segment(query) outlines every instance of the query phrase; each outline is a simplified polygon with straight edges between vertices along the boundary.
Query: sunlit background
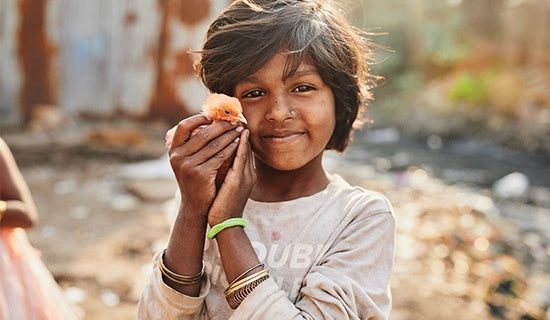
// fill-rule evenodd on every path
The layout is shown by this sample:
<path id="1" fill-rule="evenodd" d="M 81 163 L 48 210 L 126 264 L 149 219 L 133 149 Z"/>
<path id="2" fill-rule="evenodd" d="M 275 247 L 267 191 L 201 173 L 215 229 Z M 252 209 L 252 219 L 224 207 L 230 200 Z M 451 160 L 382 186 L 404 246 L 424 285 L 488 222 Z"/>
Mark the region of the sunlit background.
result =
<path id="1" fill-rule="evenodd" d="M 370 71 L 382 77 L 367 114 L 371 122 L 356 133 L 354 143 L 343 155 L 327 152 L 326 167 L 356 184 L 385 193 L 394 205 L 398 224 L 395 272 L 392 281 L 394 304 L 392 319 L 550 319 L 550 0 L 342 0 L 341 7 L 353 24 L 368 32 L 375 58 Z M 165 155 L 163 138 L 166 130 L 181 118 L 197 112 L 207 92 L 193 74 L 193 51 L 200 48 L 209 21 L 230 2 L 226 0 L 0 0 L 0 133 L 13 150 L 39 207 L 40 222 L 28 235 L 68 297 L 86 311 L 86 319 L 135 319 L 137 299 L 150 271 L 152 255 L 163 247 L 168 235 L 175 187 Z"/>

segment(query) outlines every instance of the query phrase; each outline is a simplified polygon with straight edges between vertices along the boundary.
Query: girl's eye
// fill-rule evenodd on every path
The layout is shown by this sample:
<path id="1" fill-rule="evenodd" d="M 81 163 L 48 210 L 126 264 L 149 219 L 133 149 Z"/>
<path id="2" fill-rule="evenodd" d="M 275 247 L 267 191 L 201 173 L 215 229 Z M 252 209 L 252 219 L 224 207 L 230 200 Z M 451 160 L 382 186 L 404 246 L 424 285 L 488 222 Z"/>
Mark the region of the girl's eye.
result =
<path id="1" fill-rule="evenodd" d="M 259 97 L 264 95 L 264 92 L 260 90 L 257 89 L 246 92 L 243 96 L 243 98 L 254 98 Z"/>
<path id="2" fill-rule="evenodd" d="M 294 92 L 305 92 L 309 91 L 314 90 L 314 88 L 308 85 L 300 85 L 293 89 Z"/>

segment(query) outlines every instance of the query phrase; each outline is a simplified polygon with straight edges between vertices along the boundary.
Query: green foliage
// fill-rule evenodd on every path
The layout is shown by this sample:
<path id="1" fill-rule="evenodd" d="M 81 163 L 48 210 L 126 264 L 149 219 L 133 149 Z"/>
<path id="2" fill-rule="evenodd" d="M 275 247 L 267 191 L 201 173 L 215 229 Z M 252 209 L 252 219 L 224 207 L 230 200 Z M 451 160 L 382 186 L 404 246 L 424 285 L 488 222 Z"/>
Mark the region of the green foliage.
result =
<path id="1" fill-rule="evenodd" d="M 479 104 L 487 101 L 487 88 L 482 78 L 478 76 L 467 73 L 459 74 L 455 80 L 453 85 L 449 91 L 449 99 L 455 102 L 459 101 L 468 102 L 474 104 Z"/>

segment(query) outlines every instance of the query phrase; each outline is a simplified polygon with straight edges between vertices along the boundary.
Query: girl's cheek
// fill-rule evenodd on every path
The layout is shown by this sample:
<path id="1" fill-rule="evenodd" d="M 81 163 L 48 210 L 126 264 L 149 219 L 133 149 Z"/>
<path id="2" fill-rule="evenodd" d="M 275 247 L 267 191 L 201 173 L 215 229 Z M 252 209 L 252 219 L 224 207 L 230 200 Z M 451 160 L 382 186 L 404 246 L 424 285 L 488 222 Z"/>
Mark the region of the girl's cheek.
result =
<path id="1" fill-rule="evenodd" d="M 244 111 L 243 114 L 244 116 L 247 120 L 247 125 L 246 127 L 252 132 L 250 133 L 254 133 L 256 128 L 258 127 L 259 120 L 258 116 L 259 116 L 257 112 L 248 112 Z"/>

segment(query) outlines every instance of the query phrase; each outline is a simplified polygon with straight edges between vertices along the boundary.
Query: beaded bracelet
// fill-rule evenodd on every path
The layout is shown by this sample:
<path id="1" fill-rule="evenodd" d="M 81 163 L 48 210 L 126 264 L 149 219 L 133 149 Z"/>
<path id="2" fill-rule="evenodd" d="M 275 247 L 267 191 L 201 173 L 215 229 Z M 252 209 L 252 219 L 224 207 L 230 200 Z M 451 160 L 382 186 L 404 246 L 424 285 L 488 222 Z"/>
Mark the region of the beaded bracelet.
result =
<path id="1" fill-rule="evenodd" d="M 227 228 L 237 226 L 246 227 L 246 226 L 248 222 L 246 219 L 242 218 L 230 218 L 220 223 L 215 225 L 208 231 L 207 235 L 208 239 L 213 239 L 218 233 Z"/>
<path id="2" fill-rule="evenodd" d="M 198 274 L 190 276 L 182 275 L 176 273 L 168 269 L 164 263 L 164 257 L 166 250 L 165 248 L 159 257 L 159 261 L 158 265 L 161 272 L 165 277 L 174 282 L 183 285 L 191 285 L 197 283 L 201 280 L 204 275 L 204 262 L 201 270 Z"/>

